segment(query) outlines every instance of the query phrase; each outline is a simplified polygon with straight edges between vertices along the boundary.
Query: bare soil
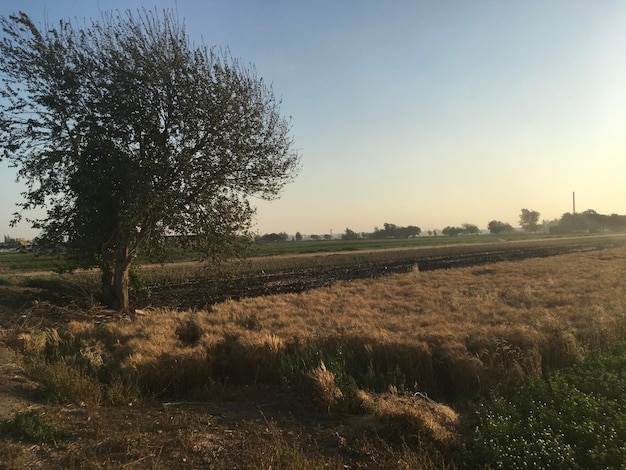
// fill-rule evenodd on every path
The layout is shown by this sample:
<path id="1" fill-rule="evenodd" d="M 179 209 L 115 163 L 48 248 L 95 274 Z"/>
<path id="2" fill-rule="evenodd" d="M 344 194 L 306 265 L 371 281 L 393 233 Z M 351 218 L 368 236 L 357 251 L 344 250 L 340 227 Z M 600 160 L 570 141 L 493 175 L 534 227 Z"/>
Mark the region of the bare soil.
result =
<path id="1" fill-rule="evenodd" d="M 504 261 L 513 261 L 536 257 L 546 257 L 578 252 L 611 248 L 623 245 L 625 241 L 617 241 L 611 238 L 590 241 L 583 238 L 573 238 L 571 243 L 552 246 L 522 246 L 515 244 L 505 244 L 496 249 L 492 246 L 488 249 L 478 246 L 465 247 L 454 246 L 446 255 L 432 255 L 430 250 L 415 250 L 412 254 L 401 260 L 304 269 L 238 278 L 222 281 L 198 282 L 154 287 L 148 292 L 135 292 L 133 298 L 133 303 L 138 306 L 167 307 L 175 309 L 208 309 L 211 305 L 225 300 L 285 293 L 298 293 L 306 290 L 328 286 L 336 282 L 367 278 L 374 278 L 391 274 L 410 272 L 414 269 L 426 271 L 483 265 Z"/>

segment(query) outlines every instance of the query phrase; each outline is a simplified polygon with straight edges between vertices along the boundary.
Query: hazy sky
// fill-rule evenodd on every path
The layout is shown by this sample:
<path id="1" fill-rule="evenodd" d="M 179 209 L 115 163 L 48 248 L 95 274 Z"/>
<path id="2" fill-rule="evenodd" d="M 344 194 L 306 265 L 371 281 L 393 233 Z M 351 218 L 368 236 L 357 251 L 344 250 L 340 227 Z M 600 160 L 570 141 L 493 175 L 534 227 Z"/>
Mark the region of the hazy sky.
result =
<path id="1" fill-rule="evenodd" d="M 217 0 L 124 1 L 4 0 L 0 6 L 2 16 L 23 10 L 37 21 L 99 16 L 99 11 L 144 7 L 175 8 L 195 42 L 228 47 L 233 56 L 253 65 L 283 101 L 282 114 L 292 117 L 294 141 L 302 156 L 302 170 L 295 182 L 285 188 L 280 199 L 269 203 L 259 200 L 256 229 L 261 233 L 284 231 L 321 234 L 346 230 L 370 231 L 386 222 L 420 226 L 423 231 L 468 222 L 484 228 L 493 218 L 517 226 L 521 207 L 539 211 L 542 219 L 552 219 L 572 210 L 572 191 L 576 192 L 576 211 L 593 209 L 601 213 L 626 214 L 626 3 L 622 0 L 413 1 L 321 0 Z M 14 181 L 15 169 L 0 168 L 1 225 L 12 236 L 31 235 L 27 228 L 8 229 L 8 223 L 21 189 Z"/>

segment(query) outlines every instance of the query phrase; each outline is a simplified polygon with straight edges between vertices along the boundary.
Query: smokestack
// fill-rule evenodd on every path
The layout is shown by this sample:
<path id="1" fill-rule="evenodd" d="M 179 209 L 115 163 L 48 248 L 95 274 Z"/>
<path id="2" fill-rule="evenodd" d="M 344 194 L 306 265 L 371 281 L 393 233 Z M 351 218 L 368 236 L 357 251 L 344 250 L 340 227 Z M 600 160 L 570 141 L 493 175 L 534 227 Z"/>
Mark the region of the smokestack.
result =
<path id="1" fill-rule="evenodd" d="M 576 213 L 575 202 L 575 192 L 573 192 L 573 215 L 577 214 Z"/>

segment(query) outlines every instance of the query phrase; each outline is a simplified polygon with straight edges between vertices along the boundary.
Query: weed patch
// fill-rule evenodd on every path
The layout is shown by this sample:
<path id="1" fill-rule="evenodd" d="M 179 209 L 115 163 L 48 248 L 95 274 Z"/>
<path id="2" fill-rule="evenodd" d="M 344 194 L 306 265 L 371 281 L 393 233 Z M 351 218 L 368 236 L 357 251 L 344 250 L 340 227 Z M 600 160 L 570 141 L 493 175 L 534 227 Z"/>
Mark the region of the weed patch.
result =
<path id="1" fill-rule="evenodd" d="M 621 468 L 626 460 L 626 449 L 623 445 L 626 434 L 626 407 L 623 401 L 626 390 L 626 342 L 614 349 L 610 355 L 597 356 L 587 361 L 558 372 L 548 378 L 520 388 L 506 398 L 499 398 L 481 405 L 474 434 L 468 447 L 468 461 L 473 462 L 468 468 L 493 468 L 497 469 L 520 468 L 594 469 Z"/>
<path id="2" fill-rule="evenodd" d="M 10 420 L 2 423 L 1 427 L 4 433 L 11 437 L 37 444 L 54 441 L 60 437 L 61 432 L 58 426 L 40 410 L 29 410 L 17 414 Z"/>

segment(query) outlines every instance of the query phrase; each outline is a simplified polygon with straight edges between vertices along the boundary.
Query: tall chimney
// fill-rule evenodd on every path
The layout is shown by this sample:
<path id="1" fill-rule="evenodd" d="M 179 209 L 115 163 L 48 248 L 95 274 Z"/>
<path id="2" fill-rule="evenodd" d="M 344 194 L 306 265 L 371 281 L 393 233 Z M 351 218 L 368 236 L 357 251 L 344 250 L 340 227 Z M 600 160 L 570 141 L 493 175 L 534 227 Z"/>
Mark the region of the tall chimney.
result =
<path id="1" fill-rule="evenodd" d="M 576 213 L 575 196 L 575 192 L 573 192 L 573 215 L 577 214 Z"/>

